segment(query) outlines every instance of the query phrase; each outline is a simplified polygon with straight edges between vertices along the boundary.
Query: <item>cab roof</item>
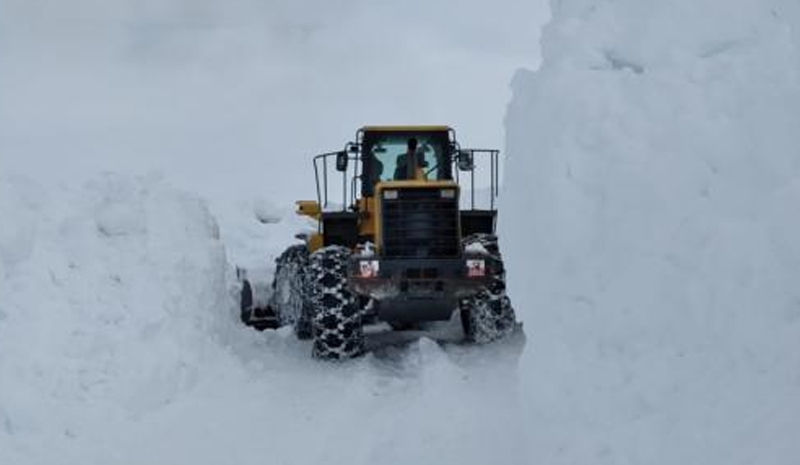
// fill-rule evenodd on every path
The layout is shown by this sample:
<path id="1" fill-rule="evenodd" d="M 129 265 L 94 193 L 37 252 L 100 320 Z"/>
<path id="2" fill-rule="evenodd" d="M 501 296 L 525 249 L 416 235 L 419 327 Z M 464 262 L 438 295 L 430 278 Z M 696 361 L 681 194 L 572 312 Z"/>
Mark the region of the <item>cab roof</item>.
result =
<path id="1" fill-rule="evenodd" d="M 361 128 L 361 131 L 368 132 L 433 132 L 448 131 L 452 129 L 448 126 L 442 125 L 388 125 L 384 126 L 365 126 Z"/>

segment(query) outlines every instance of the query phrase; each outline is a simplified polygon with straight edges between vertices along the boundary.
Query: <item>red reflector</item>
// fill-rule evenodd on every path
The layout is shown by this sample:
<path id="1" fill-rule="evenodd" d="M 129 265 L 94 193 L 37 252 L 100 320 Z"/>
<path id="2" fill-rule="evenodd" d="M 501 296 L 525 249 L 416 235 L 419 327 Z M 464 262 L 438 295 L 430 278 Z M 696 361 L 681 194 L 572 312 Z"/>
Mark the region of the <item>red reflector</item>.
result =
<path id="1" fill-rule="evenodd" d="M 467 277 L 485 277 L 485 260 L 475 259 L 466 261 L 467 271 Z"/>
<path id="2" fill-rule="evenodd" d="M 377 278 L 379 270 L 379 262 L 376 260 L 360 261 L 359 264 L 360 278 Z"/>

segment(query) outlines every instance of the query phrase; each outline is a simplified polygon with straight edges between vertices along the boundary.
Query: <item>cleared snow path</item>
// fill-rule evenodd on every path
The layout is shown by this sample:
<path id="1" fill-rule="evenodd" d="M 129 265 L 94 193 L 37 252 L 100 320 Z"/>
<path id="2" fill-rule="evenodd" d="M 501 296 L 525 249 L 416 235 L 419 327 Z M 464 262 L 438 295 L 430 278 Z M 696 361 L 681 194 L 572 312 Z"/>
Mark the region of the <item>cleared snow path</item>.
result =
<path id="1" fill-rule="evenodd" d="M 255 332 L 238 324 L 230 265 L 215 221 L 202 201 L 174 190 L 157 178 L 135 178 L 107 175 L 79 187 L 49 186 L 45 189 L 28 179 L 0 177 L 0 464 L 363 464 L 428 463 L 447 464 L 526 463 L 515 350 L 494 349 L 479 351 L 420 338 L 341 365 L 312 361 L 308 343 L 296 341 L 288 331 Z M 234 235 L 260 236 L 256 229 L 245 228 Z M 251 241 L 240 238 L 237 254 L 247 255 L 243 247 Z"/>

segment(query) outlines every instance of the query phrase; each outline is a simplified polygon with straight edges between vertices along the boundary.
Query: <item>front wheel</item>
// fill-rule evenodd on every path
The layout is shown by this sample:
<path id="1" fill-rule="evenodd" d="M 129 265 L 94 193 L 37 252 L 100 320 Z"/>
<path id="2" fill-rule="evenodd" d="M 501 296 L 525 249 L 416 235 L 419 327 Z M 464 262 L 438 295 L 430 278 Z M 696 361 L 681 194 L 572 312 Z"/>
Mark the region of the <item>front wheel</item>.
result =
<path id="1" fill-rule="evenodd" d="M 506 294 L 505 273 L 503 268 L 496 237 L 492 235 L 482 234 L 477 234 L 465 238 L 464 243 L 465 248 L 477 243 L 489 254 L 500 260 L 500 266 L 492 281 L 475 295 L 461 300 L 459 306 L 461 321 L 466 340 L 473 343 L 482 344 L 501 339 L 511 334 L 516 325 L 516 316 L 510 301 Z"/>
<path id="2" fill-rule="evenodd" d="M 347 287 L 347 268 L 351 250 L 340 246 L 329 246 L 313 253 L 310 257 L 308 276 L 310 304 L 312 308 L 313 346 L 313 357 L 321 359 L 347 359 L 360 355 L 364 350 L 364 340 L 362 316 L 355 297 Z"/>

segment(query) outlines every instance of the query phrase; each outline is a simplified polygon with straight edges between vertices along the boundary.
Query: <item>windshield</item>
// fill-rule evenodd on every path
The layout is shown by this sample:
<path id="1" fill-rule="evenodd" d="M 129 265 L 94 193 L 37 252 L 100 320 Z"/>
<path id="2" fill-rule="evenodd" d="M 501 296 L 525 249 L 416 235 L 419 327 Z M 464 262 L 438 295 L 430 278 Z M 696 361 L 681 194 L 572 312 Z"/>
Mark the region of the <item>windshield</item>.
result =
<path id="1" fill-rule="evenodd" d="M 407 179 L 408 174 L 407 155 L 410 139 L 416 139 L 417 143 L 416 153 L 417 159 L 417 164 L 422 170 L 427 180 L 452 180 L 452 168 L 450 158 L 450 138 L 448 131 L 367 131 L 363 134 L 361 155 L 363 164 L 363 171 L 360 179 L 362 195 L 371 197 L 376 183 L 381 182 Z"/>
<path id="2" fill-rule="evenodd" d="M 375 141 L 368 151 L 373 158 L 374 179 L 382 181 L 399 180 L 406 179 L 407 173 L 406 169 L 408 145 L 410 137 L 388 134 Z M 441 144 L 434 142 L 432 136 L 415 136 L 418 143 L 416 152 L 420 165 L 427 175 L 427 179 L 438 179 L 441 166 L 439 162 L 443 152 Z"/>

